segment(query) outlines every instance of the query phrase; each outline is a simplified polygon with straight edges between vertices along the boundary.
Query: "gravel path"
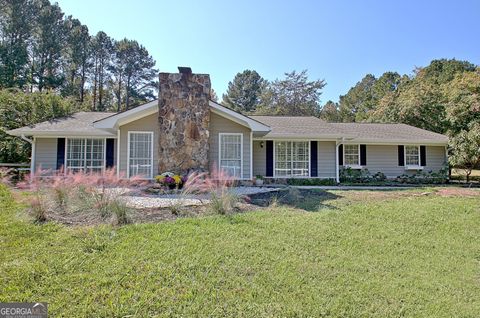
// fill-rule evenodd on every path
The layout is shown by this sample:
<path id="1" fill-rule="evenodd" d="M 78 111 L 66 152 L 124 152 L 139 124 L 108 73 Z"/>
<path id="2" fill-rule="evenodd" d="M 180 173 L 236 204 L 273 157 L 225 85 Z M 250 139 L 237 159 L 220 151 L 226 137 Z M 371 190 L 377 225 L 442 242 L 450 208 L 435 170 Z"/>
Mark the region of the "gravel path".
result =
<path id="1" fill-rule="evenodd" d="M 209 195 L 190 195 L 184 196 L 177 194 L 153 195 L 141 195 L 138 193 L 133 192 L 129 194 L 125 189 L 115 189 L 112 191 L 119 191 L 125 194 L 120 198 L 125 201 L 127 205 L 133 208 L 162 208 L 180 204 L 183 206 L 196 206 L 203 205 L 209 202 Z M 280 188 L 262 187 L 236 187 L 229 190 L 238 195 L 243 196 L 274 191 L 278 191 Z"/>

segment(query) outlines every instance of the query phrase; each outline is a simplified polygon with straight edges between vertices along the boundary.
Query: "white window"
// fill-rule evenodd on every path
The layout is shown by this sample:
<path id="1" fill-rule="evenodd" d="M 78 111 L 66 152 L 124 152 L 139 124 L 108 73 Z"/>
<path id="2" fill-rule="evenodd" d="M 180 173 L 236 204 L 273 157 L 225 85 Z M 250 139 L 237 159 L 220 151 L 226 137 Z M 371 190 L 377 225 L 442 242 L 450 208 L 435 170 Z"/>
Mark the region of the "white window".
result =
<path id="1" fill-rule="evenodd" d="M 360 154 L 359 145 L 345 145 L 343 146 L 344 150 L 344 165 L 347 166 L 359 166 L 360 164 Z"/>
<path id="2" fill-rule="evenodd" d="M 153 178 L 153 132 L 133 132 L 129 131 L 128 134 L 128 177 L 138 176 L 139 177 L 149 179 Z"/>
<path id="3" fill-rule="evenodd" d="M 309 177 L 309 162 L 310 158 L 309 149 L 309 141 L 300 141 L 296 142 L 290 141 L 275 141 L 275 177 Z"/>
<path id="4" fill-rule="evenodd" d="M 68 138 L 66 141 L 66 169 L 73 171 L 100 172 L 104 169 L 105 161 L 105 139 L 95 139 L 73 138 Z"/>
<path id="5" fill-rule="evenodd" d="M 229 174 L 229 175 L 237 178 L 241 178 L 242 174 L 243 140 L 243 135 L 234 133 L 219 133 L 219 164 L 220 170 L 222 170 Z"/>
<path id="6" fill-rule="evenodd" d="M 420 151 L 418 146 L 405 146 L 405 164 L 408 166 L 419 166 L 420 164 Z"/>

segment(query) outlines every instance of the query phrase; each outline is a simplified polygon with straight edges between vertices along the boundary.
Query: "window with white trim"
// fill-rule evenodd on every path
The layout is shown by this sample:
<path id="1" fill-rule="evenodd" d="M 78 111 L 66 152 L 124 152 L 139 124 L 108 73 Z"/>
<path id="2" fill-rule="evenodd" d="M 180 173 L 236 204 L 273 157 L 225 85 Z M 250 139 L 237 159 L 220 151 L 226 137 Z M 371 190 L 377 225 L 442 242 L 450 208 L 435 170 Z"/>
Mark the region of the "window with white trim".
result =
<path id="1" fill-rule="evenodd" d="M 309 145 L 309 141 L 276 141 L 274 145 L 275 147 L 275 177 L 309 177 L 309 159 L 310 161 Z"/>
<path id="2" fill-rule="evenodd" d="M 96 139 L 74 138 L 66 138 L 66 169 L 73 171 L 98 172 L 102 172 L 105 164 L 105 139 Z"/>
<path id="3" fill-rule="evenodd" d="M 128 169 L 128 176 L 131 177 L 137 176 L 138 177 L 149 179 L 153 178 L 153 132 L 129 132 L 128 135 Z"/>
<path id="4" fill-rule="evenodd" d="M 242 154 L 243 134 L 223 133 L 219 134 L 219 166 L 221 170 L 227 173 L 232 177 L 241 178 L 242 172 Z"/>
<path id="5" fill-rule="evenodd" d="M 359 145 L 345 145 L 343 146 L 344 150 L 344 165 L 349 166 L 359 166 L 360 164 L 360 152 Z"/>
<path id="6" fill-rule="evenodd" d="M 405 146 L 405 164 L 408 166 L 419 166 L 420 164 L 420 153 L 419 146 Z"/>

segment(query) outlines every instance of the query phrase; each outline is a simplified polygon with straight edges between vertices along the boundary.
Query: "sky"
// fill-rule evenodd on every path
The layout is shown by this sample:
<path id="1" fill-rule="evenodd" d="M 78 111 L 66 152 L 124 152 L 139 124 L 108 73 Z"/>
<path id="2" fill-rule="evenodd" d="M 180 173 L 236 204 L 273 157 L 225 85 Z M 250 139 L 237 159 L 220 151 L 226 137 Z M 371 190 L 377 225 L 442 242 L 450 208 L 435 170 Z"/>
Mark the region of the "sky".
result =
<path id="1" fill-rule="evenodd" d="M 156 61 L 157 68 L 163 72 L 177 72 L 177 66 L 190 66 L 194 73 L 210 73 L 213 87 L 220 98 L 236 74 L 246 69 L 255 70 L 266 79 L 271 80 L 284 77 L 285 72 L 307 69 L 310 80 L 323 79 L 327 82 L 321 97 L 322 103 L 331 100 L 336 101 L 368 73 L 379 76 L 386 71 L 396 71 L 402 74 L 411 74 L 415 67 L 428 65 L 431 60 L 442 58 L 454 58 L 480 65 L 480 0 L 424 1 L 353 0 L 309 1 L 299 0 L 285 1 L 239 0 L 235 1 L 155 0 L 57 0 L 58 4 L 66 14 L 78 19 L 89 28 L 91 35 L 101 30 L 115 39 L 127 38 L 136 40 L 146 48 Z"/>

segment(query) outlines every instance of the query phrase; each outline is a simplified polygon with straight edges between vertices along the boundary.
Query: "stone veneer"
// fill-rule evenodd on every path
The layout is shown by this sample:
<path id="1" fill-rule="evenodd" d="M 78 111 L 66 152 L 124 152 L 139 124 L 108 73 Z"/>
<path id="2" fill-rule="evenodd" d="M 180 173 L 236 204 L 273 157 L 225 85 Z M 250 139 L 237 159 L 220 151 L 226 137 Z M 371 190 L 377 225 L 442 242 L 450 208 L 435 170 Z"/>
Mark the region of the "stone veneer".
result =
<path id="1" fill-rule="evenodd" d="M 164 172 L 185 173 L 195 170 L 208 171 L 209 131 L 209 105 L 211 85 L 209 74 L 192 74 L 189 68 L 179 69 L 182 73 L 159 73 L 159 124 L 160 128 L 158 161 L 160 173 Z"/>

